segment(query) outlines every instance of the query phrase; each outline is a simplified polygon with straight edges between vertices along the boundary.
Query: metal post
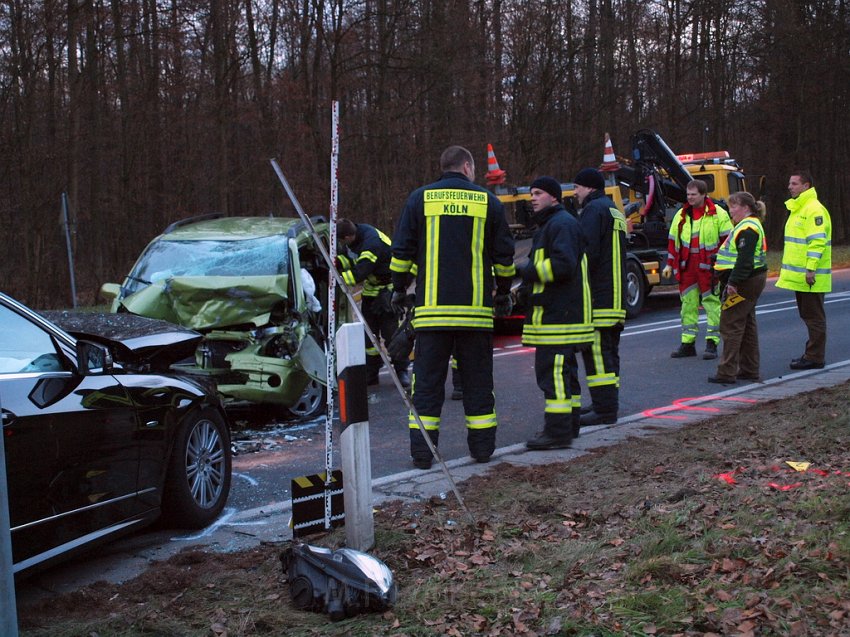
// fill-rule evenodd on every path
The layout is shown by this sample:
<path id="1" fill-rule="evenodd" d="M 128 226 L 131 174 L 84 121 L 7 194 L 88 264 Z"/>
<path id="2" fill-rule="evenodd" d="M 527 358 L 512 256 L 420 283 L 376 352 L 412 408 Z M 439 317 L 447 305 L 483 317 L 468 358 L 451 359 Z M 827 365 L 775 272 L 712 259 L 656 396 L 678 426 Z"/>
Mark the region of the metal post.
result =
<path id="1" fill-rule="evenodd" d="M 61 196 L 61 203 L 63 218 L 63 225 L 65 233 L 67 252 L 68 256 L 70 279 L 70 284 L 72 299 L 72 304 L 73 308 L 77 308 L 77 300 L 73 254 L 71 240 L 71 233 L 68 209 L 67 196 L 64 191 Z"/>
<path id="2" fill-rule="evenodd" d="M 10 523 L 4 441 L 5 431 L 0 436 L 0 584 L 0 635 L 14 637 L 18 636 L 12 553 Z M 0 399 L 0 422 L 6 421 L 2 416 L 2 403 Z"/>

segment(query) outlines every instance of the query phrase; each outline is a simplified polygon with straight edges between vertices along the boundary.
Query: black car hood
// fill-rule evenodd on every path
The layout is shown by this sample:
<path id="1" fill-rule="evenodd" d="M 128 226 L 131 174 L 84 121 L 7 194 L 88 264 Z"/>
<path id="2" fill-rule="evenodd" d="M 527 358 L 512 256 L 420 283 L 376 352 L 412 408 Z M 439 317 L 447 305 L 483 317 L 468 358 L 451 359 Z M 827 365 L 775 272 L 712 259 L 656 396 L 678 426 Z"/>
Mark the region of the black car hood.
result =
<path id="1" fill-rule="evenodd" d="M 48 311 L 41 314 L 76 338 L 101 343 L 109 347 L 118 363 L 146 364 L 157 369 L 166 369 L 172 364 L 193 356 L 197 345 L 202 338 L 200 333 L 164 321 L 125 313 L 95 313 L 64 311 Z"/>

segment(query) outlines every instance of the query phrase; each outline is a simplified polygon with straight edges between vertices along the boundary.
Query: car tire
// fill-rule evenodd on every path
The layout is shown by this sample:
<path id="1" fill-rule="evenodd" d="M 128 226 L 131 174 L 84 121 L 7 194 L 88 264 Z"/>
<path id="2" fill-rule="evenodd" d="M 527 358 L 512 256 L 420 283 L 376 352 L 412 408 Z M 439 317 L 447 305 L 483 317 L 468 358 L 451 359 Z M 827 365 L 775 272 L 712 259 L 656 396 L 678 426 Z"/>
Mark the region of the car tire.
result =
<path id="1" fill-rule="evenodd" d="M 322 414 L 326 406 L 326 387 L 311 377 L 304 391 L 294 405 L 287 407 L 287 415 L 300 419 L 310 419 Z"/>
<path id="2" fill-rule="evenodd" d="M 647 284 L 642 265 L 638 262 L 630 259 L 626 263 L 626 293 L 625 306 L 627 318 L 635 318 L 640 312 L 644 304 L 647 291 Z"/>
<path id="3" fill-rule="evenodd" d="M 177 431 L 169 463 L 163 495 L 163 515 L 167 522 L 179 528 L 203 528 L 213 522 L 221 512 L 228 498 L 231 481 L 231 453 L 229 431 L 226 423 L 220 414 L 210 407 L 192 412 L 186 416 Z"/>

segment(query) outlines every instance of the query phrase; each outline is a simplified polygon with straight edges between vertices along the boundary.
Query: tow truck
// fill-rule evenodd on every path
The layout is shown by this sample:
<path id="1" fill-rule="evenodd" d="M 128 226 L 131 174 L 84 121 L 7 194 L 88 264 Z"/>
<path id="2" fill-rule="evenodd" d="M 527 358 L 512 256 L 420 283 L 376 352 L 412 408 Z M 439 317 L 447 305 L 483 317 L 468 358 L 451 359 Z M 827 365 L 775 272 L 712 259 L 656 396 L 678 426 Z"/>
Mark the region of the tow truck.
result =
<path id="1" fill-rule="evenodd" d="M 661 276 L 667 255 L 667 240 L 670 222 L 677 209 L 686 201 L 686 186 L 692 179 L 700 179 L 706 183 L 709 197 L 724 207 L 730 194 L 747 189 L 752 181 L 756 187 L 752 191 L 758 198 L 763 194 L 764 177 L 746 177 L 740 165 L 725 150 L 676 155 L 657 132 L 642 128 L 631 137 L 631 158 L 621 161 L 614 155 L 610 136 L 606 133 L 601 170 L 605 179 L 605 192 L 625 215 L 628 222 L 626 273 L 626 310 L 628 319 L 639 315 L 647 296 L 655 286 L 677 285 L 675 278 Z M 487 184 L 505 206 L 517 246 L 515 264 L 523 266 L 529 256 L 531 231 L 530 187 L 506 185 L 506 172 L 500 169 L 492 147 L 488 143 L 488 161 Z M 562 183 L 562 195 L 566 207 L 574 206 L 575 185 L 571 183 Z M 517 284 L 514 290 L 516 311 L 512 319 L 522 319 L 523 297 L 521 287 Z"/>

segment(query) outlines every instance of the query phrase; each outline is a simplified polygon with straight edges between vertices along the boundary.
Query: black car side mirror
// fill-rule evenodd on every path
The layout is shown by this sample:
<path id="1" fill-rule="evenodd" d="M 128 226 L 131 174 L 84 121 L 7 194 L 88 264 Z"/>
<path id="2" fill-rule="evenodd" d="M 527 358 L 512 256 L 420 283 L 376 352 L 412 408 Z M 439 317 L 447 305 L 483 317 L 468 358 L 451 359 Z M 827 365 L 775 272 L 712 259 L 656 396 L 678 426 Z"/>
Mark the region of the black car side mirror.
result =
<path id="1" fill-rule="evenodd" d="M 112 355 L 106 347 L 100 344 L 88 341 L 81 340 L 76 342 L 76 350 L 78 370 L 81 375 L 89 375 L 96 372 L 108 373 L 112 371 L 113 365 Z"/>

